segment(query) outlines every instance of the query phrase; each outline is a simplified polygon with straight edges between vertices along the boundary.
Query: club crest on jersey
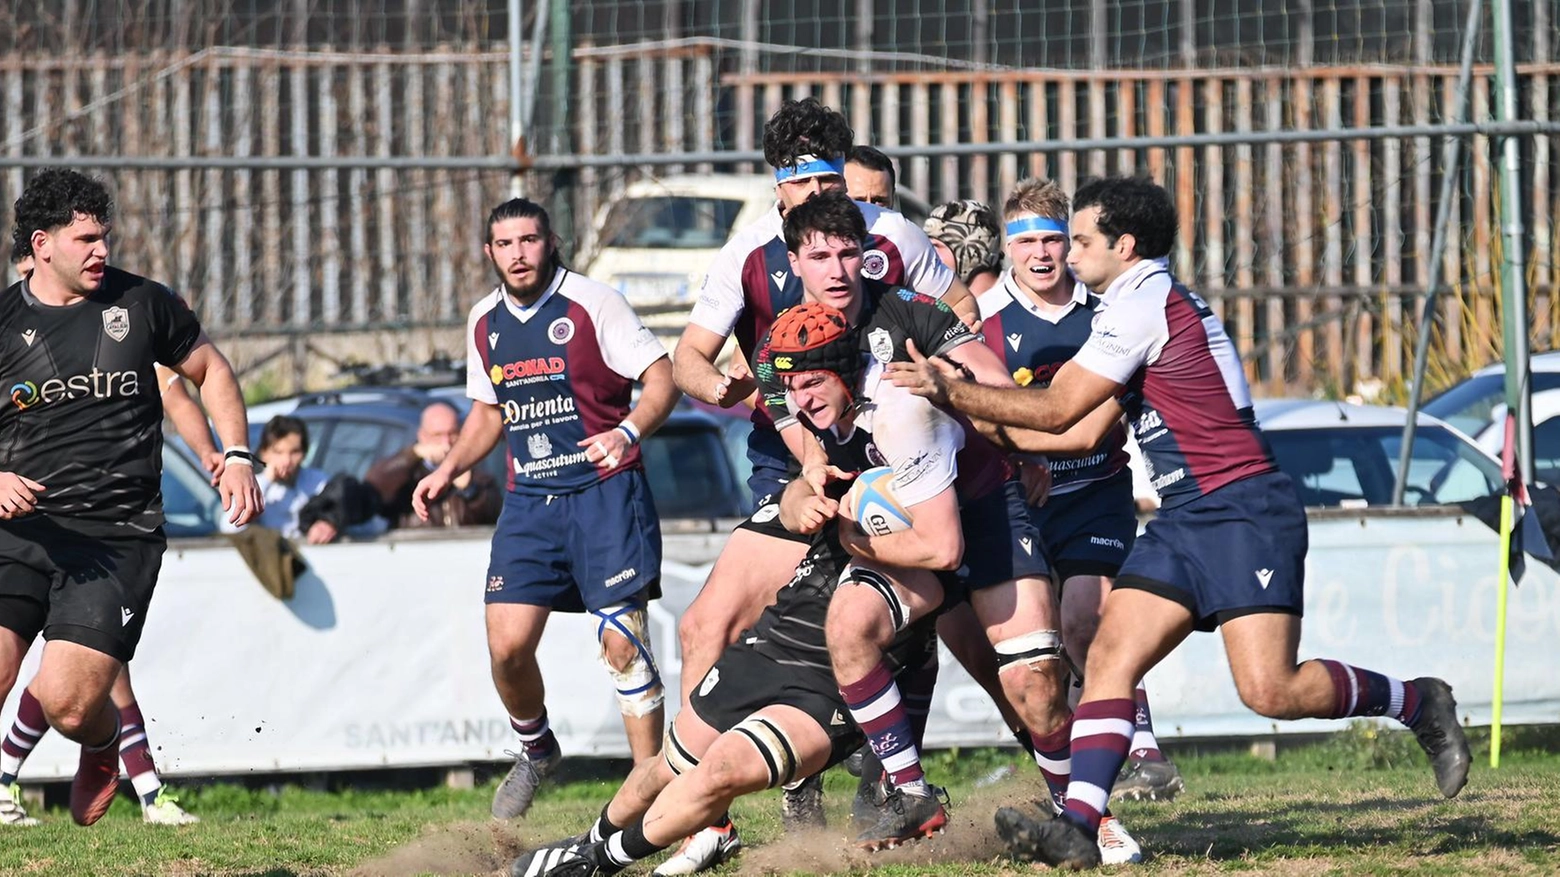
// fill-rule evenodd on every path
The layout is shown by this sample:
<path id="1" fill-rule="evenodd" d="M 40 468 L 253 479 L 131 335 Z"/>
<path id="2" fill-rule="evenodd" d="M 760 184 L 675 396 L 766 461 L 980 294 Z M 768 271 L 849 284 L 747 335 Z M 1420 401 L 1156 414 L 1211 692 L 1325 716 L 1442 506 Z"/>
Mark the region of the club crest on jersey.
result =
<path id="1" fill-rule="evenodd" d="M 544 433 L 534 433 L 527 438 L 527 450 L 533 459 L 542 459 L 552 454 L 552 444 L 549 437 Z"/>
<path id="2" fill-rule="evenodd" d="M 575 325 L 571 318 L 562 317 L 553 321 L 548 328 L 548 338 L 553 344 L 562 345 L 568 343 L 575 335 Z"/>
<path id="3" fill-rule="evenodd" d="M 871 331 L 868 337 L 870 350 L 874 358 L 880 363 L 887 364 L 893 359 L 894 347 L 892 337 L 887 329 L 880 327 Z"/>
<path id="4" fill-rule="evenodd" d="M 862 275 L 873 280 L 880 280 L 887 274 L 889 266 L 888 256 L 880 249 L 872 248 L 864 251 L 862 259 Z"/>
<path id="5" fill-rule="evenodd" d="M 128 335 L 130 328 L 128 311 L 122 307 L 115 306 L 104 311 L 102 315 L 105 334 L 117 342 L 123 341 Z"/>

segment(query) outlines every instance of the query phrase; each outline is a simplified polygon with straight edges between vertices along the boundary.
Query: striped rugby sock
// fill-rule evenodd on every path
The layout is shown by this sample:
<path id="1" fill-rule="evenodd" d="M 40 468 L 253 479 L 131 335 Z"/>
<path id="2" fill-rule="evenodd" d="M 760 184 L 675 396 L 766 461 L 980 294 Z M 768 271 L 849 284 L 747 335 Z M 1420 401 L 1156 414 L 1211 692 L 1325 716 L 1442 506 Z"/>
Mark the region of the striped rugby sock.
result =
<path id="1" fill-rule="evenodd" d="M 1081 825 L 1093 835 L 1097 833 L 1101 817 L 1106 812 L 1110 791 L 1125 760 L 1134 730 L 1135 703 L 1130 697 L 1086 702 L 1079 705 L 1074 714 L 1071 744 L 1072 775 L 1062 816 Z"/>

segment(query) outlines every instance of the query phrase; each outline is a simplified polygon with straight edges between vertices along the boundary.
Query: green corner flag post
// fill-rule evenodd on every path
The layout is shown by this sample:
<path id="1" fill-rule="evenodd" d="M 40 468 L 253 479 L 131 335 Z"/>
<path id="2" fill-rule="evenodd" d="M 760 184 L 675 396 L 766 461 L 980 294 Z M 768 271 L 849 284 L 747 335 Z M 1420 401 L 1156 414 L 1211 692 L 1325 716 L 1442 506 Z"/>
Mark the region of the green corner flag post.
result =
<path id="1" fill-rule="evenodd" d="M 1525 236 L 1522 219 L 1522 196 L 1519 140 L 1508 136 L 1501 143 L 1499 212 L 1502 230 L 1503 262 L 1501 272 L 1501 291 L 1505 371 L 1506 429 L 1502 460 L 1507 489 L 1501 505 L 1501 552 L 1499 566 L 1491 745 L 1491 767 L 1499 766 L 1508 589 L 1513 586 L 1509 579 L 1510 551 L 1516 515 L 1515 502 L 1525 499 L 1524 485 L 1532 483 L 1531 422 L 1529 372 Z M 1511 0 L 1494 0 L 1494 15 L 1498 116 L 1504 122 L 1518 119 L 1518 94 L 1515 73 Z"/>

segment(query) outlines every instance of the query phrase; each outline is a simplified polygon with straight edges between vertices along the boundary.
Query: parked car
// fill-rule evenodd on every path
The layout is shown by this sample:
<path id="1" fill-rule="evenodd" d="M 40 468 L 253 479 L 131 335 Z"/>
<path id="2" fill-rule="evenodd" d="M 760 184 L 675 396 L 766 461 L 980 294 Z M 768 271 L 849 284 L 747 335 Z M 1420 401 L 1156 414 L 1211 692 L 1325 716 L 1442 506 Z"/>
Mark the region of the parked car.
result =
<path id="1" fill-rule="evenodd" d="M 1423 403 L 1421 410 L 1470 435 L 1479 435 L 1491 421 L 1497 406 L 1503 406 L 1505 395 L 1504 383 L 1505 363 L 1495 363 L 1479 370 L 1469 377 Z M 1535 396 L 1543 391 L 1560 389 L 1560 351 L 1552 351 L 1531 356 L 1532 390 Z M 1535 414 L 1535 426 L 1539 420 Z"/>
<path id="2" fill-rule="evenodd" d="M 1257 400 L 1255 413 L 1280 467 L 1295 480 L 1306 506 L 1355 508 L 1390 505 L 1398 465 L 1406 411 L 1400 408 L 1311 400 Z M 1499 492 L 1502 484 L 1499 463 L 1464 434 L 1431 415 L 1420 414 L 1404 499 L 1406 505 L 1442 505 L 1463 502 Z"/>
<path id="3" fill-rule="evenodd" d="M 1534 477 L 1537 482 L 1552 485 L 1560 485 L 1560 389 L 1549 389 L 1532 393 L 1531 409 L 1533 426 L 1532 454 L 1534 458 Z M 1498 459 L 1504 445 L 1506 406 L 1502 399 L 1490 411 L 1489 420 L 1475 436 L 1475 443 Z"/>
<path id="4" fill-rule="evenodd" d="M 283 413 L 301 418 L 310 428 L 310 446 L 303 465 L 362 478 L 374 461 L 390 455 L 413 443 L 422 409 L 433 397 L 452 403 L 464 416 L 471 404 L 462 387 L 446 387 L 428 391 L 399 388 L 354 388 L 338 392 L 310 394 L 250 408 L 251 444 L 258 449 L 260 431 L 268 418 Z M 720 425 L 712 415 L 680 404 L 662 428 L 645 439 L 641 449 L 650 485 L 659 513 L 663 519 L 737 517 L 743 513 L 745 487 L 725 449 Z M 506 477 L 507 451 L 502 441 L 481 464 L 502 484 Z"/>

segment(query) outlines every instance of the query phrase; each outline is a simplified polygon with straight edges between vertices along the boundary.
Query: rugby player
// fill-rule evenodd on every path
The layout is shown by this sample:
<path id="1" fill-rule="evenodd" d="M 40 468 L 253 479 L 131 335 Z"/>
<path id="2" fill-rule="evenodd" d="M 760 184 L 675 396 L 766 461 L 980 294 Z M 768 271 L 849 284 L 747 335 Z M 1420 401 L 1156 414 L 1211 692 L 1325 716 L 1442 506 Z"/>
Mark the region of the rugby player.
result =
<path id="1" fill-rule="evenodd" d="M 652 651 L 646 616 L 647 601 L 659 595 L 661 544 L 659 523 L 641 461 L 639 441 L 662 426 L 679 398 L 665 350 L 616 291 L 563 267 L 546 210 L 533 202 L 516 198 L 498 205 L 489 215 L 484 250 L 501 284 L 470 309 L 467 334 L 467 392 L 474 402 L 457 442 L 442 463 L 413 489 L 413 511 L 426 520 L 429 506 L 506 436 L 513 470 L 493 541 L 485 595 L 485 614 L 493 680 L 523 747 L 491 804 L 495 818 L 509 819 L 526 813 L 540 782 L 563 756 L 548 720 L 536 651 L 550 612 L 587 612 L 595 617 L 600 659 L 611 676 L 633 756 L 637 762 L 657 753 L 662 731 L 664 691 Z M 637 406 L 629 407 L 634 382 L 644 384 Z"/>
<path id="2" fill-rule="evenodd" d="M 1428 756 L 1441 794 L 1454 797 L 1465 784 L 1471 758 L 1449 685 L 1434 676 L 1405 681 L 1324 658 L 1298 663 L 1307 520 L 1293 483 L 1279 469 L 1253 415 L 1250 394 L 1235 346 L 1206 302 L 1174 278 L 1165 264 L 1177 231 L 1176 209 L 1167 192 L 1149 181 L 1115 178 L 1086 183 L 1074 196 L 1068 264 L 1077 280 L 1100 293 L 1103 307 L 1083 348 L 1057 370 L 1047 390 L 994 388 L 967 381 L 936 360 L 920 357 L 891 366 L 896 384 L 1005 428 L 1011 445 L 1024 449 L 1026 429 L 1055 434 L 1084 421 L 1111 399 L 1122 399 L 1162 502 L 1161 512 L 1136 541 L 1105 601 L 1073 727 L 1071 778 L 1062 815 L 1052 819 L 1007 807 L 997 812 L 997 830 L 1014 854 L 1071 869 L 1101 864 L 1095 836 L 1114 781 L 1132 743 L 1136 682 L 1194 631 L 1220 629 L 1236 688 L 1247 707 L 1271 719 L 1389 716 L 1409 727 Z"/>

